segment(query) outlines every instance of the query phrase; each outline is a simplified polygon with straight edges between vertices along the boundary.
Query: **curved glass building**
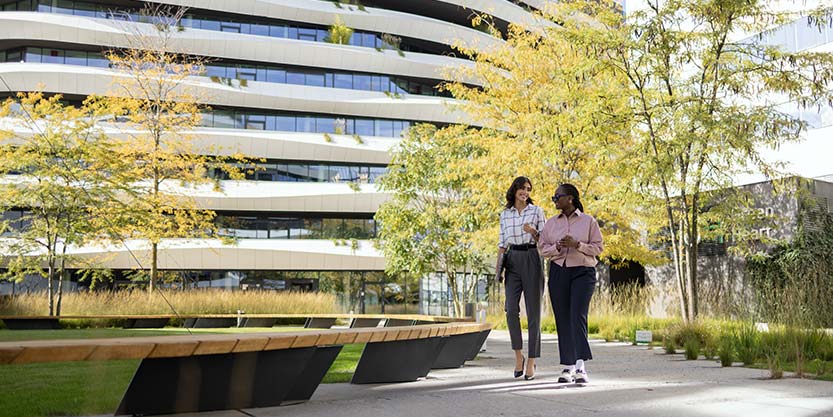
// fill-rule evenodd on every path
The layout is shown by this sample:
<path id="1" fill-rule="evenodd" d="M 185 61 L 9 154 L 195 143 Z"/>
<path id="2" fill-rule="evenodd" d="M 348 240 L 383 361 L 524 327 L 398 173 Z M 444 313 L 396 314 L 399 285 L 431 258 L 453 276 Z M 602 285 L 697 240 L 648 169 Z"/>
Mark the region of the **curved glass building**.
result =
<path id="1" fill-rule="evenodd" d="M 465 115 L 449 110 L 449 94 L 438 91 L 444 68 L 471 64 L 457 57 L 451 45 L 456 40 L 483 48 L 503 42 L 470 25 L 475 13 L 490 13 L 501 30 L 510 22 L 533 22 L 531 11 L 543 1 L 475 0 L 366 0 L 345 2 L 308 0 L 165 0 L 156 2 L 189 8 L 176 41 L 177 52 L 210 58 L 205 75 L 194 81 L 211 106 L 196 133 L 199 140 L 234 149 L 263 160 L 261 168 L 244 181 L 223 180 L 224 193 L 206 189 L 195 194 L 200 206 L 216 211 L 221 233 L 238 238 L 236 245 L 223 246 L 218 240 L 172 239 L 161 244 L 160 269 L 180 272 L 186 285 L 204 287 L 333 290 L 354 301 L 365 291 L 384 293 L 397 278 L 383 275 L 385 260 L 369 241 L 376 235 L 375 210 L 389 197 L 377 189 L 376 179 L 386 171 L 390 150 L 405 129 L 421 121 L 441 125 L 465 121 Z M 41 89 L 74 100 L 107 92 L 113 73 L 101 51 L 125 46 L 125 25 L 147 25 L 139 14 L 144 2 L 120 0 L 90 1 L 26 0 L 0 2 L 0 74 L 11 89 L 4 94 Z M 109 253 L 104 266 L 120 272 L 139 268 L 127 247 L 144 259 L 149 259 L 139 241 L 83 250 L 85 256 Z M 354 31 L 346 44 L 328 43 L 328 30 L 338 19 Z M 246 80 L 229 86 L 217 79 Z M 12 220 L 21 213 L 7 212 L 5 216 Z M 395 291 L 409 291 L 408 287 L 393 285 Z"/>

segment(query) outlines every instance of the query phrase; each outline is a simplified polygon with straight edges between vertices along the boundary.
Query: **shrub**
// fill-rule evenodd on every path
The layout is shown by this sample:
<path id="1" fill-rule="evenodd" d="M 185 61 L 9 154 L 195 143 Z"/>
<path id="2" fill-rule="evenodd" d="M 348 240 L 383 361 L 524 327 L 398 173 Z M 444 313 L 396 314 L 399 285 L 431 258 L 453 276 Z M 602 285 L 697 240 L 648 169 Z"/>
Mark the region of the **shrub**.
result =
<path id="1" fill-rule="evenodd" d="M 675 354 L 676 352 L 676 347 L 673 339 L 670 335 L 666 335 L 663 339 L 663 348 L 666 354 Z"/>
<path id="2" fill-rule="evenodd" d="M 684 346 L 684 352 L 686 360 L 694 360 L 698 359 L 700 350 L 700 342 L 695 338 L 691 338 L 686 340 Z"/>
<path id="3" fill-rule="evenodd" d="M 718 344 L 717 339 L 714 335 L 710 334 L 708 339 L 706 341 L 705 345 L 702 346 L 702 353 L 707 360 L 713 360 L 717 356 L 718 352 Z"/>
<path id="4" fill-rule="evenodd" d="M 724 334 L 720 336 L 717 345 L 717 354 L 720 361 L 722 367 L 729 367 L 733 365 L 735 353 L 734 350 L 734 342 L 733 338 L 729 335 Z"/>
<path id="5" fill-rule="evenodd" d="M 736 332 L 735 339 L 736 344 L 735 348 L 739 359 L 743 364 L 748 366 L 754 364 L 757 360 L 760 354 L 760 335 L 753 323 L 747 323 Z"/>

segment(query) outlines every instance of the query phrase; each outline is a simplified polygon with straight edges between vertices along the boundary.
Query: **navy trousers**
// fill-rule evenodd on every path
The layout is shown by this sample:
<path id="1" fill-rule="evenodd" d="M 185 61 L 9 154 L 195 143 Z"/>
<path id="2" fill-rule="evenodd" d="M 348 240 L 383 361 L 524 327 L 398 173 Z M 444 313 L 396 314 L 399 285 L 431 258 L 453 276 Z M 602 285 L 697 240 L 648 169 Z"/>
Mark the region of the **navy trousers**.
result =
<path id="1" fill-rule="evenodd" d="M 564 365 L 574 365 L 578 359 L 586 360 L 593 359 L 588 340 L 588 314 L 590 301 L 596 285 L 596 270 L 592 267 L 562 267 L 550 261 L 548 288 L 557 328 L 560 363 Z"/>

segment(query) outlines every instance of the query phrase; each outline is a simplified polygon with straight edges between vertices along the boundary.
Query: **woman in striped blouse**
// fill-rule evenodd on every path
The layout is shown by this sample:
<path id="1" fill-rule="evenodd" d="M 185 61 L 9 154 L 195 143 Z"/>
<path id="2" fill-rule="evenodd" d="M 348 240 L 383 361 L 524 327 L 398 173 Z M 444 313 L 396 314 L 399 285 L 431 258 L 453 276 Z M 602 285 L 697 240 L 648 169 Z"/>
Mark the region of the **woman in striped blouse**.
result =
<path id="1" fill-rule="evenodd" d="M 545 216 L 543 210 L 534 204 L 529 195 L 532 190 L 531 180 L 522 176 L 515 179 L 506 194 L 505 208 L 500 216 L 500 234 L 496 280 L 500 282 L 501 272 L 505 267 L 505 291 L 506 295 L 505 308 L 512 349 L 514 350 L 516 359 L 514 377 L 518 379 L 522 374 L 527 381 L 534 378 L 535 358 L 540 357 L 541 342 L 540 337 L 540 324 L 541 302 L 543 291 L 543 270 L 536 244 L 545 223 Z M 523 293 L 528 321 L 528 361 L 523 357 L 520 318 L 520 298 Z"/>

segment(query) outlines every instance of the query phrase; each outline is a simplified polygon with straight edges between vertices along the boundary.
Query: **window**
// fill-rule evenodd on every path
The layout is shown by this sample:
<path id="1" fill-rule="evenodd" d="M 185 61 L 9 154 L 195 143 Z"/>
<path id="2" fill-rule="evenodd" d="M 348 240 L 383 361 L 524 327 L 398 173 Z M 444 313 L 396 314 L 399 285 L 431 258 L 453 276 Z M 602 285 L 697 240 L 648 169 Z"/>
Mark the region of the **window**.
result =
<path id="1" fill-rule="evenodd" d="M 234 120 L 232 112 L 216 111 L 213 118 L 213 127 L 218 128 L 234 128 Z"/>
<path id="2" fill-rule="evenodd" d="M 87 65 L 87 53 L 78 51 L 65 51 L 65 63 L 69 65 L 77 65 L 82 66 Z"/>
<path id="3" fill-rule="evenodd" d="M 296 131 L 296 118 L 293 116 L 283 116 L 279 115 L 275 117 L 276 123 L 276 130 L 281 131 Z"/>
<path id="4" fill-rule="evenodd" d="M 25 54 L 24 61 L 27 62 L 37 63 L 41 62 L 41 57 L 43 53 L 41 48 L 25 48 Z"/>
<path id="5" fill-rule="evenodd" d="M 354 75 L 353 78 L 353 88 L 360 90 L 371 90 L 371 77 L 367 75 Z"/>
<path id="6" fill-rule="evenodd" d="M 287 82 L 286 79 L 286 71 L 282 69 L 278 69 L 268 68 L 266 71 L 266 81 L 274 83 L 283 83 Z"/>
<path id="7" fill-rule="evenodd" d="M 250 33 L 253 35 L 264 36 L 269 36 L 269 33 L 270 29 L 268 25 L 255 24 L 251 24 L 251 29 Z"/>
<path id="8" fill-rule="evenodd" d="M 335 122 L 334 118 L 330 117 L 318 117 L 316 124 L 316 132 L 323 133 L 335 133 Z"/>
<path id="9" fill-rule="evenodd" d="M 394 137 L 393 125 L 393 121 L 387 120 L 377 120 L 375 124 L 375 136 L 388 137 Z"/>
<path id="10" fill-rule="evenodd" d="M 336 88 L 353 89 L 353 77 L 351 74 L 343 73 L 334 73 L 334 87 Z"/>
<path id="11" fill-rule="evenodd" d="M 306 74 L 306 80 L 305 85 L 311 86 L 324 87 L 324 73 L 318 73 L 312 72 Z"/>
<path id="12" fill-rule="evenodd" d="M 260 130 L 265 130 L 266 126 L 266 117 L 263 115 L 247 115 L 246 120 L 245 129 Z"/>
<path id="13" fill-rule="evenodd" d="M 375 134 L 374 129 L 374 125 L 373 120 L 363 119 L 355 119 L 355 134 L 362 136 L 372 136 Z"/>
<path id="14" fill-rule="evenodd" d="M 298 116 L 296 119 L 296 131 L 301 132 L 315 132 L 315 118 L 310 116 Z"/>
<path id="15" fill-rule="evenodd" d="M 297 39 L 307 41 L 317 41 L 317 33 L 316 29 L 299 28 L 297 31 Z"/>
<path id="16" fill-rule="evenodd" d="M 305 73 L 295 70 L 291 70 L 286 72 L 286 82 L 290 84 L 305 85 Z"/>
<path id="17" fill-rule="evenodd" d="M 269 35 L 273 37 L 287 38 L 290 36 L 288 30 L 288 26 L 282 25 L 274 25 L 269 27 Z"/>

